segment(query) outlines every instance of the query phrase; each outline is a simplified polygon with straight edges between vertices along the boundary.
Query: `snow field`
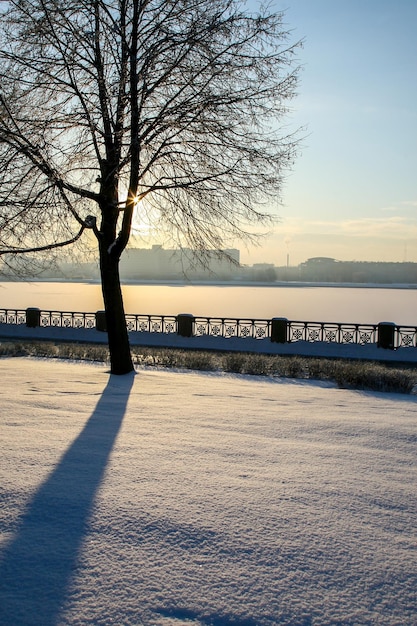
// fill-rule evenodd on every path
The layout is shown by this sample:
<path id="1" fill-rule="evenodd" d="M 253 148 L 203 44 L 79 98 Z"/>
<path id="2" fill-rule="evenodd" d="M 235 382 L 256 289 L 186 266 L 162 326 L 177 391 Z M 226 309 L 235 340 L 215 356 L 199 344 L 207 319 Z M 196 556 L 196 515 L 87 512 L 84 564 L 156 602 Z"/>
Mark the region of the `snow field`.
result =
<path id="1" fill-rule="evenodd" d="M 219 374 L 145 370 L 120 378 L 109 376 L 106 366 L 45 360 L 0 358 L 0 440 L 0 622 L 1 626 L 48 625 L 241 626 L 364 624 L 417 625 L 417 503 L 416 499 L 417 397 L 341 390 L 329 385 Z"/>

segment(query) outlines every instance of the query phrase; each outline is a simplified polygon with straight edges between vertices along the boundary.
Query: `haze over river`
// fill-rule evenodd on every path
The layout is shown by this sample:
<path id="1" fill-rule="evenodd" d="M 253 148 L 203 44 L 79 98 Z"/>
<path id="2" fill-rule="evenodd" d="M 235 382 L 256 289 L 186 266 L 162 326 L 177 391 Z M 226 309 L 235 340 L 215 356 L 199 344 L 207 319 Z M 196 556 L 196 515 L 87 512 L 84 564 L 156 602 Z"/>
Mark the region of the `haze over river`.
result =
<path id="1" fill-rule="evenodd" d="M 180 313 L 189 313 L 198 316 L 250 319 L 269 319 L 273 317 L 285 317 L 291 320 L 355 323 L 376 323 L 389 320 L 399 325 L 417 326 L 417 289 L 405 288 L 310 286 L 277 286 L 241 286 L 233 284 L 211 285 L 192 285 L 176 283 L 172 284 L 123 284 L 123 290 L 126 313 L 165 315 L 176 315 Z M 43 310 L 82 312 L 94 312 L 103 308 L 103 303 L 100 285 L 96 283 L 54 282 L 0 282 L 0 309 L 24 309 L 28 307 L 37 307 Z"/>

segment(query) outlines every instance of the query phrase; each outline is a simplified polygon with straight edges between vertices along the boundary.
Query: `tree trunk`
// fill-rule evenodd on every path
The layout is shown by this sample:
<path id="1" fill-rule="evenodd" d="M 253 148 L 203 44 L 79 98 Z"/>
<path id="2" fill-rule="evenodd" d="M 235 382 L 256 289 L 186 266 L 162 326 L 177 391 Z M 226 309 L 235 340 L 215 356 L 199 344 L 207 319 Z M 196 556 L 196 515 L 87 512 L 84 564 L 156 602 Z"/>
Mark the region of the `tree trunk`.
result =
<path id="1" fill-rule="evenodd" d="M 106 318 L 111 367 L 111 373 L 119 375 L 127 374 L 134 369 L 131 356 L 130 347 L 127 329 L 122 294 L 119 273 L 119 257 L 111 254 L 105 246 L 100 245 L 100 264 L 102 291 L 103 295 Z"/>

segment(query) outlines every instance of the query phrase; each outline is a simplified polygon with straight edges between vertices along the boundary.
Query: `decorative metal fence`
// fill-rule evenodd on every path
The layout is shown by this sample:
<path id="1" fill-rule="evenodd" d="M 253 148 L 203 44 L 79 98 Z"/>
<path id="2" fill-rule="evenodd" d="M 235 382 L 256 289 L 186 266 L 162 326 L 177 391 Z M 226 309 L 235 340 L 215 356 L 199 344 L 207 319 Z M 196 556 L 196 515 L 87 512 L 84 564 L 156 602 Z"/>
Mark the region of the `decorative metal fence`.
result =
<path id="1" fill-rule="evenodd" d="M 262 339 L 270 338 L 270 320 L 260 320 L 240 319 L 220 318 L 196 317 L 194 320 L 194 336 L 206 336 L 230 338 L 233 337 Z"/>
<path id="2" fill-rule="evenodd" d="M 378 325 L 369 325 L 308 322 L 293 321 L 289 323 L 289 342 L 299 341 L 335 343 L 364 345 L 372 343 L 377 343 Z"/>
<path id="3" fill-rule="evenodd" d="M 172 333 L 177 334 L 177 318 L 174 316 L 140 315 L 127 314 L 126 317 L 127 328 L 129 332 L 140 332 L 163 333 L 168 334 Z"/>
<path id="4" fill-rule="evenodd" d="M 4 324 L 8 324 L 17 325 L 26 324 L 26 310 L 20 310 L 0 309 L 0 323 Z"/>
<path id="5" fill-rule="evenodd" d="M 417 327 L 409 326 L 399 326 L 393 323 L 363 324 L 299 321 L 292 321 L 285 318 L 275 318 L 269 320 L 199 317 L 188 315 L 171 316 L 128 314 L 126 320 L 128 332 L 137 332 L 175 334 L 190 337 L 240 338 L 245 339 L 268 340 L 279 343 L 312 342 L 365 345 L 374 344 L 384 348 L 395 349 L 402 347 L 417 348 Z M 95 313 L 48 311 L 43 311 L 36 308 L 29 308 L 25 310 L 0 309 L 0 324 L 21 325 L 32 327 L 49 327 L 75 329 L 91 329 L 104 330 L 103 325 L 104 313 L 100 311 Z"/>
<path id="6" fill-rule="evenodd" d="M 80 328 L 93 329 L 96 327 L 96 318 L 94 313 L 70 312 L 46 311 L 40 311 L 40 321 L 39 325 L 42 327 L 56 327 L 80 329 Z"/>

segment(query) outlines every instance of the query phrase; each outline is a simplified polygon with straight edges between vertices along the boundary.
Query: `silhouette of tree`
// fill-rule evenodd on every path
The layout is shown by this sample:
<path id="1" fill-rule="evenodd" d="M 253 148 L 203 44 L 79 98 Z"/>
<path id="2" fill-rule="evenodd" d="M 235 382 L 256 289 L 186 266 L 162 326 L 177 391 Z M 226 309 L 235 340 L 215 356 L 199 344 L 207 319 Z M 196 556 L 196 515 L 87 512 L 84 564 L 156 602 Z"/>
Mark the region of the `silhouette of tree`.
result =
<path id="1" fill-rule="evenodd" d="M 245 11 L 238 0 L 20 0 L 1 3 L 0 48 L 0 254 L 47 253 L 76 242 L 89 231 L 97 240 L 112 371 L 121 375 L 132 369 L 119 275 L 119 259 L 129 240 L 134 222 L 146 216 L 156 228 L 167 229 L 176 240 L 203 254 L 203 250 L 220 250 L 229 239 L 250 237 L 248 225 L 268 221 L 261 204 L 280 195 L 284 175 L 292 163 L 297 143 L 295 135 L 284 133 L 279 124 L 296 89 L 298 72 L 293 59 L 298 46 L 284 27 L 282 14 L 261 9 L 257 14 Z"/>

